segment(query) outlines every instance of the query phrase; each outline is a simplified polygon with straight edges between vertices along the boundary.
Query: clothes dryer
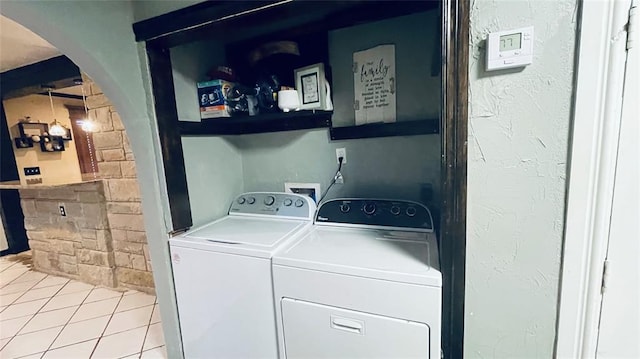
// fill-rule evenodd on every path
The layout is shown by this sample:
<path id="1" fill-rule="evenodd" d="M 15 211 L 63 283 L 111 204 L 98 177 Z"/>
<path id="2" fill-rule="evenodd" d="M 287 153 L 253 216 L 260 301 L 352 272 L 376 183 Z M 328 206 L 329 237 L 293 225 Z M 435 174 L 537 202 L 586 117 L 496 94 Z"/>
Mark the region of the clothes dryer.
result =
<path id="1" fill-rule="evenodd" d="M 415 202 L 396 200 L 358 199 L 338 199 L 324 202 L 318 209 L 313 229 L 284 247 L 273 259 L 273 276 L 278 328 L 280 353 L 282 358 L 440 358 L 442 276 L 439 270 L 438 247 L 431 214 L 428 208 Z"/>

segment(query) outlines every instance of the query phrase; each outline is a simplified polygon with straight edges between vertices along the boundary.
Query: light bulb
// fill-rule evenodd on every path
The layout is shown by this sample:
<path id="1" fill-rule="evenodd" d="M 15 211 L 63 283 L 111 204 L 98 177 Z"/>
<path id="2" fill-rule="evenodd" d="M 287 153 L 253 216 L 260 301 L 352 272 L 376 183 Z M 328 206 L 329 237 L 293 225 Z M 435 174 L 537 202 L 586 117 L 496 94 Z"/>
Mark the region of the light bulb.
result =
<path id="1" fill-rule="evenodd" d="M 80 121 L 76 121 L 81 125 L 82 130 L 86 132 L 93 132 L 95 128 L 95 124 L 90 120 L 78 120 Z"/>
<path id="2" fill-rule="evenodd" d="M 56 123 L 50 127 L 49 130 L 49 134 L 53 136 L 62 136 L 66 135 L 66 131 L 64 127 L 57 123 Z"/>

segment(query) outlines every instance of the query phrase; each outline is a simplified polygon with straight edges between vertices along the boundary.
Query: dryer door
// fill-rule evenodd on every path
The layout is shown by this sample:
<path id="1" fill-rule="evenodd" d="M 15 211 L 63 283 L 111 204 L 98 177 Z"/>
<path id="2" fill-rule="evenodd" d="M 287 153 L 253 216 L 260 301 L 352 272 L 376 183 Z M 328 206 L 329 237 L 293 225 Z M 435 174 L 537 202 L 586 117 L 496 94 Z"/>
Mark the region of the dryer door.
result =
<path id="1" fill-rule="evenodd" d="M 286 298 L 281 299 L 286 359 L 307 358 L 429 358 L 429 327 L 425 324 L 322 305 Z"/>

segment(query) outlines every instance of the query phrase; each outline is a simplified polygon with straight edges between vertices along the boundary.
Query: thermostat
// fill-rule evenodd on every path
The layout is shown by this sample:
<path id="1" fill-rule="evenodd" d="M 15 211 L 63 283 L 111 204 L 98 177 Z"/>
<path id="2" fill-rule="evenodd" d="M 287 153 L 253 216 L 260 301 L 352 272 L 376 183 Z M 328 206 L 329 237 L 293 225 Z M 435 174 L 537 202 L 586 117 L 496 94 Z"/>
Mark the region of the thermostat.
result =
<path id="1" fill-rule="evenodd" d="M 486 69 L 487 71 L 511 68 L 522 67 L 532 63 L 533 55 L 533 45 L 534 27 L 525 27 L 525 28 L 489 33 L 487 40 L 487 50 Z"/>

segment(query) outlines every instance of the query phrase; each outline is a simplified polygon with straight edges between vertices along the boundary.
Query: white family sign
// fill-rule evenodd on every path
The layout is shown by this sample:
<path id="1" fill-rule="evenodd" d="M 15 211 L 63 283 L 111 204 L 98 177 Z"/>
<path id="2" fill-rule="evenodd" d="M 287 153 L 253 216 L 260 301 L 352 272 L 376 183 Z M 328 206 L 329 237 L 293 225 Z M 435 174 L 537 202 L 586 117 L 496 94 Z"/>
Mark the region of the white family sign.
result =
<path id="1" fill-rule="evenodd" d="M 395 45 L 389 44 L 381 45 L 362 51 L 353 53 L 354 91 L 354 105 L 356 126 L 370 123 L 383 122 L 396 122 L 396 91 L 395 58 Z"/>

